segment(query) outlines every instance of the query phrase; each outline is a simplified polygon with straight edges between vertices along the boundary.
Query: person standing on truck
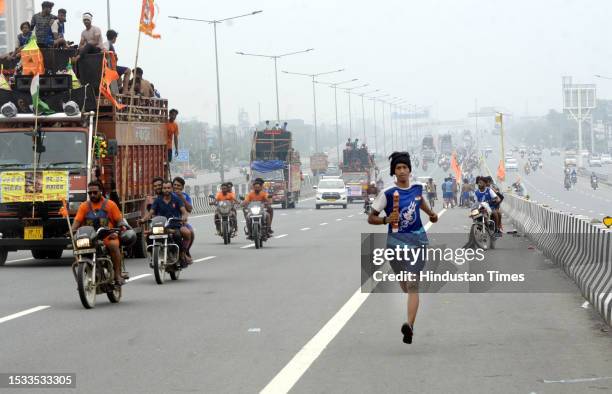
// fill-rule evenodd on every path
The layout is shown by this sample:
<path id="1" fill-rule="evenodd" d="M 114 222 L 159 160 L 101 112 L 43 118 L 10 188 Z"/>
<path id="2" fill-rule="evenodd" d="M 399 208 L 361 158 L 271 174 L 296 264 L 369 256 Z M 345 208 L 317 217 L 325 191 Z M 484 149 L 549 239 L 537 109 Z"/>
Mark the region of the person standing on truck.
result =
<path id="1" fill-rule="evenodd" d="M 273 234 L 271 226 L 273 217 L 272 200 L 271 196 L 269 196 L 267 192 L 263 190 L 264 179 L 260 178 L 256 178 L 253 182 L 252 190 L 248 193 L 243 203 L 242 202 L 243 207 L 247 207 L 250 202 L 257 201 L 262 202 L 266 208 L 267 213 L 267 217 L 268 233 Z M 247 223 L 247 228 L 250 232 L 250 223 Z"/>
<path id="2" fill-rule="evenodd" d="M 175 156 L 178 157 L 178 141 L 179 129 L 178 125 L 175 121 L 179 111 L 175 109 L 171 109 L 169 113 L 169 118 L 166 124 L 167 138 L 166 136 L 167 152 L 167 163 L 168 168 L 172 159 L 172 153 L 173 143 L 174 141 Z"/>
<path id="3" fill-rule="evenodd" d="M 48 1 L 44 1 L 41 6 L 42 7 L 42 11 L 33 15 L 30 24 L 31 30 L 35 32 L 38 47 L 47 48 L 53 46 L 53 35 L 51 30 L 51 26 L 56 18 L 51 13 L 55 3 Z"/>
<path id="4" fill-rule="evenodd" d="M 88 185 L 88 192 L 89 200 L 81 203 L 74 220 L 71 231 L 74 233 L 77 229 L 83 225 L 94 227 L 96 230 L 101 227 L 115 228 L 120 224 L 123 232 L 127 229 L 121 213 L 118 207 L 113 201 L 105 199 L 102 195 L 102 189 L 99 181 L 91 181 Z M 116 284 L 120 285 L 124 284 L 128 274 L 122 274 L 121 259 L 120 241 L 117 234 L 113 233 L 103 240 L 104 244 L 108 250 L 112 260 L 115 272 Z"/>

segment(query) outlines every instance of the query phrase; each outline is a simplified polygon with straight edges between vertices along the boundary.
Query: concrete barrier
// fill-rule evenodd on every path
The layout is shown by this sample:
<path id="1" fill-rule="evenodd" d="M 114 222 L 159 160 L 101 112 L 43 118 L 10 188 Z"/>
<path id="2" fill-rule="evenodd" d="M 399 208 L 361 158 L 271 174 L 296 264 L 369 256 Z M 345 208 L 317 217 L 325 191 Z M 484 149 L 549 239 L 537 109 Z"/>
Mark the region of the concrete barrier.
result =
<path id="1" fill-rule="evenodd" d="M 602 316 L 608 324 L 612 326 L 612 231 L 600 225 L 591 223 L 588 217 L 568 214 L 507 193 L 502 207 L 519 230 L 525 233 L 538 249 L 542 251 L 545 256 L 560 266 L 568 276 L 574 280 L 583 295 Z"/>

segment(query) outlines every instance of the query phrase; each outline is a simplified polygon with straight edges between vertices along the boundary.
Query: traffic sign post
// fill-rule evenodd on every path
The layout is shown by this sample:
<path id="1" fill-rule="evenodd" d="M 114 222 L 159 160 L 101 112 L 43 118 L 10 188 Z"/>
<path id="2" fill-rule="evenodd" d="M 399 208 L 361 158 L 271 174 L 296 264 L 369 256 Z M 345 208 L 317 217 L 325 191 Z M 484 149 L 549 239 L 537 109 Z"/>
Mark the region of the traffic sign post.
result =
<path id="1" fill-rule="evenodd" d="M 176 159 L 176 162 L 187 163 L 188 165 L 189 161 L 189 150 L 185 149 L 180 149 L 178 153 L 178 155 Z"/>

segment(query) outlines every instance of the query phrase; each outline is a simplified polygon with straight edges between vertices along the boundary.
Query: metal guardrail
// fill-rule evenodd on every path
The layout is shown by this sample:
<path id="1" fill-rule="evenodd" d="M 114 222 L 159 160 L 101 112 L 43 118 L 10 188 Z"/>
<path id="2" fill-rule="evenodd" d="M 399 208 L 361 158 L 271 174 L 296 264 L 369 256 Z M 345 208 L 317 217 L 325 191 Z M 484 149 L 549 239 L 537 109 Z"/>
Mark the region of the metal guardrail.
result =
<path id="1" fill-rule="evenodd" d="M 522 232 L 552 261 L 560 266 L 579 288 L 582 294 L 602 316 L 608 325 L 612 325 L 612 230 L 607 229 L 602 225 L 593 224 L 586 216 L 573 215 L 559 211 L 535 202 L 507 194 L 503 206 L 504 212 L 508 213 L 517 228 Z"/>

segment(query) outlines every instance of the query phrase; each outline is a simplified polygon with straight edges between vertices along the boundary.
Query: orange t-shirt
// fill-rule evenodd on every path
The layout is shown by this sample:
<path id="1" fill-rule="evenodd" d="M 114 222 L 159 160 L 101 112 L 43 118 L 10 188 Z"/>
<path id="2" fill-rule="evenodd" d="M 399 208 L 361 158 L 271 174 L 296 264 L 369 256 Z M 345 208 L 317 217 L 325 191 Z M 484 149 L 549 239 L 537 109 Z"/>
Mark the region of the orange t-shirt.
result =
<path id="1" fill-rule="evenodd" d="M 225 195 L 221 192 L 217 192 L 215 199 L 218 201 L 231 201 L 235 200 L 235 195 L 233 192 L 229 192 Z"/>
<path id="2" fill-rule="evenodd" d="M 172 150 L 174 137 L 179 135 L 179 131 L 178 124 L 175 122 L 168 122 L 166 123 L 167 135 L 167 149 Z"/>
<path id="3" fill-rule="evenodd" d="M 109 226 L 112 228 L 116 227 L 117 223 L 122 219 L 122 214 L 118 207 L 113 201 L 102 198 L 98 203 L 91 202 L 92 209 L 96 211 L 101 210 L 104 201 L 107 201 L 105 209 L 107 216 L 109 220 Z M 89 212 L 89 201 L 81 203 L 74 219 L 78 221 L 82 224 L 85 222 L 87 213 Z"/>
<path id="4" fill-rule="evenodd" d="M 264 191 L 262 191 L 258 194 L 257 195 L 254 191 L 250 191 L 247 195 L 245 199 L 246 202 L 258 201 L 265 202 L 268 200 L 268 193 Z"/>

